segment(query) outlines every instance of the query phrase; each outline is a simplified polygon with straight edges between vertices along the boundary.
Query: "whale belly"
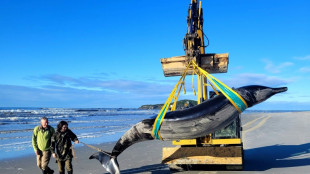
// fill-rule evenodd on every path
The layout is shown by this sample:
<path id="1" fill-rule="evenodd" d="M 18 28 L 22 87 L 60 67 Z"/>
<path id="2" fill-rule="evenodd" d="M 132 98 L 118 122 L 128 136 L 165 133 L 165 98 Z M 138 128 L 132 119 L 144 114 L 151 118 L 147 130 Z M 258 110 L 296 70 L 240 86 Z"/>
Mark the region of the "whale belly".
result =
<path id="1" fill-rule="evenodd" d="M 200 115 L 196 113 L 196 117 L 190 117 L 190 119 L 174 120 L 166 120 L 164 119 L 160 129 L 160 134 L 163 140 L 170 140 L 189 139 L 201 137 L 214 132 L 223 128 L 227 126 L 236 119 L 239 115 L 239 113 L 232 105 L 228 104 L 218 111 L 214 113 L 204 114 Z"/>

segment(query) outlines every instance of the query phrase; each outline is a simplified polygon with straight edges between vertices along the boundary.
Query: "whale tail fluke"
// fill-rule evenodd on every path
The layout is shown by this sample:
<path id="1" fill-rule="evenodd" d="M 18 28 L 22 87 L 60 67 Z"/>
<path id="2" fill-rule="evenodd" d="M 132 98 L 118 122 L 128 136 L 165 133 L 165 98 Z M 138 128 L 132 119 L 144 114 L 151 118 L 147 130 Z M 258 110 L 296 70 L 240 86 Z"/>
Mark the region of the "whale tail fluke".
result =
<path id="1" fill-rule="evenodd" d="M 120 174 L 119 165 L 117 161 L 117 159 L 116 157 L 112 157 L 109 153 L 99 152 L 98 152 L 94 154 L 89 157 L 89 159 L 97 159 L 102 165 L 106 170 L 112 174 Z"/>

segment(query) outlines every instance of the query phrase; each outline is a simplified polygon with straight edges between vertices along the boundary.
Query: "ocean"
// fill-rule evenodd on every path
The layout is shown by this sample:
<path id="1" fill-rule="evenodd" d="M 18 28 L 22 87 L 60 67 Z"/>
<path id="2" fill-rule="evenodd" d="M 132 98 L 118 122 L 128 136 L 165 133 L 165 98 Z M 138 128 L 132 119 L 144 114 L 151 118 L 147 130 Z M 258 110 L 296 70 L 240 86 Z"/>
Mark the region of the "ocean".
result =
<path id="1" fill-rule="evenodd" d="M 24 155 L 34 154 L 32 147 L 32 135 L 34 127 L 40 124 L 40 118 L 44 116 L 49 119 L 49 124 L 56 129 L 58 122 L 62 120 L 69 122 L 69 127 L 78 137 L 80 141 L 89 144 L 97 144 L 116 141 L 132 126 L 144 119 L 149 118 L 157 114 L 160 110 L 144 110 L 120 108 L 91 108 L 87 109 L 71 108 L 0 108 L 0 160 L 11 158 L 20 157 Z M 245 113 L 266 112 L 293 112 L 291 111 L 270 111 L 250 110 L 246 110 Z M 78 143 L 77 147 L 83 145 Z"/>
<path id="2" fill-rule="evenodd" d="M 160 111 L 156 110 L 142 110 L 136 109 L 114 108 L 101 108 L 81 109 L 59 108 L 0 108 L 0 160 L 28 155 L 34 152 L 32 146 L 32 135 L 34 127 L 40 124 L 40 118 L 44 116 L 49 119 L 49 124 L 56 129 L 58 122 L 63 120 L 68 122 L 70 128 L 78 137 L 80 141 L 89 144 L 97 144 L 116 141 L 132 126 L 141 120 L 155 115 Z M 82 145 L 78 144 L 77 147 Z"/>

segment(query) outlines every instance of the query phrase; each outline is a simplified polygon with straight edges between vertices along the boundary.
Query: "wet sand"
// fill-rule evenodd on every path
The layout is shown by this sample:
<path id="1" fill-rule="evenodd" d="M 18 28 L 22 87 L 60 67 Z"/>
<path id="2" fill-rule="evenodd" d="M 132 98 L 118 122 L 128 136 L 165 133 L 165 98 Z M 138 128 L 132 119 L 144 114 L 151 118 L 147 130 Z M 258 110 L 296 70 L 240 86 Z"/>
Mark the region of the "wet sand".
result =
<path id="1" fill-rule="evenodd" d="M 151 172 L 160 173 L 170 173 L 169 168 L 161 164 L 162 149 L 163 147 L 172 146 L 171 142 L 153 141 L 149 141 L 138 143 L 130 147 L 119 156 L 118 159 L 122 172 L 123 173 L 153 173 Z M 75 174 L 98 174 L 107 173 L 105 170 L 97 160 L 89 160 L 89 156 L 96 152 L 96 151 L 88 147 L 80 145 L 80 147 L 75 147 L 76 159 L 72 161 L 73 168 Z M 43 173 L 37 168 L 36 163 L 35 154 L 15 159 L 11 159 L 5 160 L 0 161 L 0 174 L 30 174 Z M 94 146 L 98 147 L 107 151 L 111 151 L 115 144 L 115 142 L 110 143 L 106 143 Z M 51 158 L 50 162 L 49 167 L 55 171 L 55 174 L 58 173 L 58 168 L 55 159 Z"/>
<path id="2" fill-rule="evenodd" d="M 290 174 L 301 173 L 308 173 L 310 170 L 310 112 L 287 112 L 283 113 L 262 113 L 242 114 L 243 133 L 242 131 L 245 154 L 244 171 L 185 171 L 176 173 L 201 174 L 214 174 L 242 173 L 246 174 L 249 173 L 253 174 L 260 173 L 286 173 Z M 172 146 L 171 142 L 153 141 L 148 141 L 136 144 L 130 147 L 119 156 L 118 159 L 122 173 L 170 173 L 169 168 L 161 163 L 162 151 L 162 147 Z M 77 158 L 73 162 L 74 174 L 99 174 L 106 173 L 105 169 L 95 160 L 89 160 L 88 157 L 96 151 L 80 144 L 75 150 Z M 14 159 L 0 161 L 0 174 L 33 174 L 42 172 L 36 166 L 35 154 Z M 115 142 L 110 143 L 95 145 L 107 151 L 111 151 Z M 51 159 L 49 166 L 58 173 L 57 166 L 54 159 Z"/>

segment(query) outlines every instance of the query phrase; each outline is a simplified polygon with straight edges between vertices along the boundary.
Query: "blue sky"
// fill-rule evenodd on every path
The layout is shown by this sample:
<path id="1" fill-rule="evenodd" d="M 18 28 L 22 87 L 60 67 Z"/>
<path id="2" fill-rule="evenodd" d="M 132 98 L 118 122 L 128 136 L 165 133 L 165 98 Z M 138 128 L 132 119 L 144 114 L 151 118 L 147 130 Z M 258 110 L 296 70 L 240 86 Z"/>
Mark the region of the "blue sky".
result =
<path id="1" fill-rule="evenodd" d="M 182 40 L 186 32 L 186 22 L 187 10 L 190 0 L 152 1 L 137 1 L 131 0 L 107 1 L 103 0 L 81 1 L 41 1 L 37 0 L 23 1 L 1 0 L 0 5 L 0 107 L 138 107 L 143 104 L 152 104 L 163 103 L 177 81 L 178 77 L 165 78 L 161 69 L 160 58 L 184 55 Z M 267 101 L 251 109 L 286 109 L 309 110 L 310 106 L 310 94 L 309 90 L 310 82 L 310 1 L 304 0 L 203 0 L 204 18 L 204 30 L 210 41 L 210 45 L 205 50 L 209 53 L 229 53 L 230 59 L 228 73 L 214 75 L 232 87 L 237 87 L 256 84 L 274 87 L 286 86 L 290 89 L 285 93 L 275 96 Z M 189 75 L 186 82 L 187 94 L 180 97 L 194 99 L 191 88 L 191 78 Z"/>

